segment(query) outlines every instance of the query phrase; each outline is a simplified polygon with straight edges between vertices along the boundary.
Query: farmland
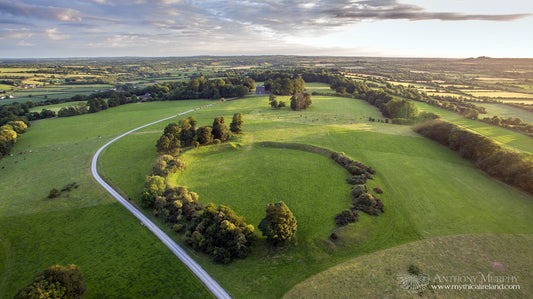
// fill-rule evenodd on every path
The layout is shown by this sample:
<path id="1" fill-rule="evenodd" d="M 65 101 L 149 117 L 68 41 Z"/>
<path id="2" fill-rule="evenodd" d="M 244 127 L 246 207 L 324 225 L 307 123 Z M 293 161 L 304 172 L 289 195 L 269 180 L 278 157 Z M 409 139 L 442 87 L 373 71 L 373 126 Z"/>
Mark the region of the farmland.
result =
<path id="1" fill-rule="evenodd" d="M 188 152 L 181 156 L 187 164 L 187 170 L 176 178 L 176 185 L 184 185 L 199 194 L 201 201 L 228 205 L 246 217 L 247 221 L 257 224 L 262 216 L 262 206 L 272 198 L 285 200 L 296 215 L 300 215 L 298 244 L 277 252 L 260 242 L 252 255 L 231 265 L 235 275 L 230 277 L 224 274 L 228 268 L 211 264 L 207 257 L 199 257 L 200 263 L 236 297 L 280 297 L 296 282 L 346 259 L 424 238 L 454 234 L 495 232 L 502 233 L 531 233 L 527 214 L 533 207 L 530 198 L 496 183 L 448 150 L 406 132 L 396 131 L 394 135 L 380 133 L 382 124 L 360 123 L 368 128 L 364 131 L 357 129 L 357 125 L 326 125 L 325 121 L 341 114 L 330 107 L 341 107 L 341 111 L 365 118 L 369 113 L 361 108 L 375 109 L 363 102 L 341 98 L 315 97 L 313 109 L 299 114 L 265 108 L 266 98 L 256 97 L 221 105 L 215 110 L 198 111 L 194 115 L 201 125 L 218 113 L 227 117 L 234 111 L 246 112 L 245 136 L 223 147 L 212 146 Z M 290 141 L 318 145 L 341 151 L 376 168 L 379 172 L 373 183 L 387 190 L 383 198 L 388 211 L 377 219 L 362 214 L 360 222 L 343 230 L 341 240 L 336 244 L 329 241 L 328 236 L 334 226 L 331 218 L 316 218 L 311 211 L 319 209 L 320 213 L 330 217 L 349 202 L 347 186 L 344 182 L 342 170 L 332 162 L 310 153 L 299 153 L 293 150 L 271 149 L 260 147 L 259 142 L 267 140 Z M 155 143 L 161 131 L 146 128 L 144 133 L 128 136 L 106 151 L 102 164 L 108 178 L 134 199 L 141 191 L 143 179 L 142 171 L 126 170 L 134 161 L 148 172 L 155 157 Z M 321 189 L 306 188 L 304 194 L 292 187 L 302 181 Z M 309 118 L 316 117 L 319 112 L 322 124 L 313 123 Z M 256 290 L 257 277 L 263 277 L 260 290 Z M 301 202 L 310 202 L 313 210 L 309 210 Z M 133 150 L 132 144 L 146 144 Z M 501 198 L 507 198 L 505 206 L 501 206 Z M 350 111 L 345 100 L 353 103 Z M 416 216 L 423 209 L 425 217 Z M 327 102 L 331 110 L 323 109 Z M 326 199 L 329 205 L 320 205 Z M 454 173 L 464 173 L 458 178 Z M 181 236 L 173 235 L 179 242 Z M 292 114 L 290 119 L 283 114 Z M 477 194 L 484 194 L 482 200 Z"/>
<path id="2" fill-rule="evenodd" d="M 215 117 L 224 116 L 228 125 L 235 112 L 244 114 L 244 134 L 232 137 L 229 142 L 188 149 L 178 156 L 187 164 L 184 171 L 170 176 L 167 182 L 170 186 L 184 186 L 198 194 L 200 202 L 227 205 L 256 227 L 257 240 L 248 256 L 226 265 L 217 264 L 208 256 L 186 246 L 186 236 L 175 232 L 148 209 L 143 211 L 175 240 L 235 298 L 265 298 L 381 296 L 406 297 L 411 295 L 397 284 L 396 275 L 407 271 L 410 264 L 416 264 L 424 274 L 475 275 L 479 272 L 520 276 L 521 293 L 500 293 L 505 297 L 521 296 L 532 291 L 530 246 L 533 233 L 533 197 L 492 178 L 453 151 L 414 132 L 410 126 L 391 124 L 377 108 L 349 94 L 335 94 L 328 83 L 306 82 L 306 91 L 315 92 L 310 107 L 304 111 L 292 111 L 287 107 L 272 110 L 266 95 L 253 95 L 207 107 L 216 100 L 194 100 L 138 102 L 83 115 L 33 121 L 28 131 L 19 137 L 10 155 L 0 160 L 1 174 L 0 190 L 6 195 L 0 200 L 0 242 L 3 254 L 0 260 L 0 297 L 11 297 L 36 274 L 52 264 L 75 264 L 81 266 L 88 288 L 86 298 L 119 297 L 209 297 L 207 290 L 152 234 L 99 187 L 90 175 L 89 164 L 94 152 L 109 140 L 135 127 L 197 107 L 204 107 L 189 114 L 198 120 L 197 127 L 211 125 Z M 234 64 L 222 58 L 183 63 L 178 59 L 163 69 L 141 74 L 131 61 L 125 66 L 103 63 L 78 76 L 112 77 L 122 83 L 115 85 L 74 85 L 66 84 L 14 91 L 15 98 L 1 101 L 38 101 L 93 93 L 94 89 L 150 86 L 165 82 L 186 80 L 203 75 L 223 79 L 223 69 L 239 77 L 263 64 L 262 57 L 241 58 Z M 150 174 L 157 158 L 156 143 L 167 124 L 180 120 L 176 118 L 141 129 L 115 142 L 102 153 L 98 166 L 102 177 L 134 204 L 139 204 L 146 176 Z M 328 157 L 304 150 L 268 147 L 268 141 L 316 146 L 345 154 L 377 170 L 374 178 L 367 183 L 370 190 L 379 186 L 384 194 L 373 193 L 383 201 L 386 211 L 378 217 L 359 212 L 359 222 L 340 227 L 335 224 L 334 216 L 351 205 L 351 186 L 345 182 L 350 174 Z M 405 64 L 394 73 L 380 72 L 392 67 L 370 59 L 364 64 L 341 58 L 323 58 L 331 68 L 336 65 L 353 66 L 374 90 L 393 85 L 413 86 L 426 91 L 438 89 L 440 94 L 451 85 L 472 91 L 471 84 L 497 85 L 508 80 L 479 80 L 478 73 L 465 76 L 464 82 L 443 83 L 442 76 L 455 77 L 458 72 L 444 74 L 428 71 L 404 73 Z M 435 113 L 447 120 L 475 131 L 522 152 L 532 152 L 533 139 L 523 134 L 463 117 L 459 114 L 420 102 L 414 102 L 419 110 Z M 281 246 L 270 245 L 257 228 L 265 213 L 265 205 L 282 200 L 287 204 L 299 222 L 295 241 Z M 518 117 L 532 123 L 531 113 L 503 104 L 475 103 L 487 108 L 487 116 Z M 49 190 L 77 182 L 81 186 L 54 199 L 47 198 Z M 55 111 L 84 102 L 69 102 L 31 108 L 37 113 L 43 108 Z M 315 64 L 281 57 L 284 67 Z M 419 77 L 435 75 L 433 82 L 416 83 Z M 469 296 L 490 297 L 494 293 L 463 293 Z M 427 60 L 419 60 L 413 68 L 423 70 Z M 276 100 L 290 102 L 290 96 L 280 96 Z M 10 71 L 19 74 L 29 69 L 15 68 Z M 458 293 L 443 292 L 440 296 L 453 297 Z M 474 90 L 490 90 L 483 85 Z M 412 81 L 400 76 L 413 76 Z M 338 239 L 330 238 L 333 231 Z"/>

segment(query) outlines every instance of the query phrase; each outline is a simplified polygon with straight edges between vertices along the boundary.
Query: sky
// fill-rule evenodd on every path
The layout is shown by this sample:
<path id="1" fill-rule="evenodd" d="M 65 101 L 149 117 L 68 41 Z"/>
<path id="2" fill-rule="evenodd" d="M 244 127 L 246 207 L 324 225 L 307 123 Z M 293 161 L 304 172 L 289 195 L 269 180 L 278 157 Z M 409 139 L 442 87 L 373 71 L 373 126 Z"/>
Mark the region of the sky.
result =
<path id="1" fill-rule="evenodd" d="M 400 57 L 441 57 L 462 58 L 483 56 L 533 58 L 533 1 L 527 0 L 326 0 L 304 1 L 272 0 L 268 1 L 250 0 L 227 1 L 217 0 L 194 1 L 182 0 L 0 0 L 0 58 L 120 57 L 125 56 L 157 57 L 161 56 L 232 55 L 375 56 Z"/>

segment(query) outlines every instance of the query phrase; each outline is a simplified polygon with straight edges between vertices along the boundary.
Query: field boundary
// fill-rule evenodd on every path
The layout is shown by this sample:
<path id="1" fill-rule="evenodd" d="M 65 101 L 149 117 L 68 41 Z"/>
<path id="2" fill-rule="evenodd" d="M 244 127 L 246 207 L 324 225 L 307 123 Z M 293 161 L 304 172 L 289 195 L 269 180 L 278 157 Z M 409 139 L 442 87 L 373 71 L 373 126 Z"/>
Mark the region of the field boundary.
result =
<path id="1" fill-rule="evenodd" d="M 137 218 L 151 231 L 178 257 L 202 282 L 212 294 L 218 298 L 231 298 L 231 296 L 194 260 L 173 240 L 131 203 L 123 197 L 105 181 L 100 176 L 98 172 L 98 159 L 103 150 L 116 141 L 134 132 L 146 127 L 183 115 L 199 110 L 201 108 L 196 108 L 144 125 L 129 131 L 111 140 L 97 150 L 93 157 L 91 164 L 91 172 L 96 181 L 107 191 L 121 204 Z"/>

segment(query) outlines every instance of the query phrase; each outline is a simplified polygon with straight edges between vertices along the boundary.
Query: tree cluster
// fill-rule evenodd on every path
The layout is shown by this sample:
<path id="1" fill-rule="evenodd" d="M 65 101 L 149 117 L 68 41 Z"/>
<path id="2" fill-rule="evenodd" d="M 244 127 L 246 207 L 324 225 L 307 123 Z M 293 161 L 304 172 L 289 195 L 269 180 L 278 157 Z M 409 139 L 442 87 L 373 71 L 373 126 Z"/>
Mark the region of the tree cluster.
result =
<path id="1" fill-rule="evenodd" d="M 185 163 L 179 158 L 169 155 L 160 155 L 153 169 L 153 174 L 165 177 L 178 172 L 179 171 L 184 171 L 186 167 Z"/>
<path id="2" fill-rule="evenodd" d="M 522 153 L 500 145 L 493 140 L 489 138 L 452 123 L 442 120 L 436 120 L 429 123 L 422 124 L 414 128 L 415 131 L 424 136 L 440 143 L 459 153 L 464 158 L 474 162 L 476 166 L 491 176 L 527 192 L 533 195 L 533 155 L 528 153 Z"/>
<path id="3" fill-rule="evenodd" d="M 290 100 L 290 108 L 297 111 L 306 109 L 312 104 L 311 95 L 310 93 L 297 93 L 292 96 Z"/>
<path id="4" fill-rule="evenodd" d="M 21 121 L 10 121 L 0 127 L 0 158 L 8 154 L 16 143 L 18 136 L 26 132 L 27 128 L 28 128 L 25 122 Z"/>
<path id="5" fill-rule="evenodd" d="M 269 97 L 269 102 L 272 109 L 279 109 L 287 106 L 285 102 L 280 100 L 279 103 L 276 99 L 276 96 L 272 94 Z"/>
<path id="6" fill-rule="evenodd" d="M 67 267 L 56 265 L 48 268 L 33 278 L 32 282 L 23 288 L 15 295 L 14 299 L 33 298 L 63 298 L 67 299 L 74 298 L 83 298 L 87 288 L 84 282 L 84 277 L 79 267 L 75 265 L 70 265 Z"/>
<path id="7" fill-rule="evenodd" d="M 533 137 L 533 124 L 529 124 L 524 122 L 520 118 L 516 117 L 517 118 L 510 117 L 506 118 L 497 116 L 493 116 L 492 118 L 485 117 L 481 121 L 497 126 L 517 131 L 521 133 L 526 134 L 531 137 Z"/>
<path id="8" fill-rule="evenodd" d="M 253 225 L 247 225 L 243 217 L 238 215 L 228 207 L 222 205 L 218 206 L 211 203 L 205 206 L 198 200 L 198 194 L 190 191 L 185 187 L 168 188 L 165 183 L 165 177 L 153 175 L 146 178 L 142 199 L 143 207 L 152 208 L 155 216 L 160 218 L 166 223 L 172 224 L 172 229 L 179 233 L 184 233 L 188 245 L 209 255 L 218 263 L 228 263 L 237 258 L 243 258 L 247 256 L 255 238 Z"/>
<path id="9" fill-rule="evenodd" d="M 171 123 L 165 127 L 163 134 L 157 142 L 156 146 L 159 153 L 175 156 L 184 148 L 192 146 L 208 145 L 213 143 L 216 144 L 227 141 L 231 138 L 231 133 L 236 134 L 242 134 L 244 122 L 242 113 L 235 113 L 229 128 L 225 123 L 224 117 L 216 117 L 213 122 L 212 126 L 204 126 L 196 129 L 197 122 L 195 117 L 191 117 L 179 121 L 179 124 Z"/>
<path id="10" fill-rule="evenodd" d="M 244 258 L 249 254 L 251 246 L 255 238 L 254 229 L 254 225 L 246 225 L 244 217 L 238 215 L 230 208 L 222 205 L 218 206 L 211 203 L 203 208 L 201 212 L 196 213 L 186 233 L 186 242 L 192 247 L 210 255 L 216 263 L 228 263 L 237 258 Z"/>
<path id="11" fill-rule="evenodd" d="M 278 245 L 293 239 L 297 230 L 297 222 L 295 217 L 285 203 L 281 201 L 273 204 L 268 204 L 265 209 L 266 211 L 266 216 L 261 221 L 258 227 L 262 234 L 267 237 L 267 240 L 275 245 Z"/>

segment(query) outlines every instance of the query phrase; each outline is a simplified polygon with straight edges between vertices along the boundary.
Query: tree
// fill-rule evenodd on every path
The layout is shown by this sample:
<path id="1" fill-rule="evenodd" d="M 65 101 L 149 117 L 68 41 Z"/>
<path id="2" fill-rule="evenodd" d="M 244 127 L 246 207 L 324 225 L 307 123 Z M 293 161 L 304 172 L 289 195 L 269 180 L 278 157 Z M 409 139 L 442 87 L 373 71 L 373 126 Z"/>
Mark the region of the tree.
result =
<path id="1" fill-rule="evenodd" d="M 27 124 L 22 121 L 12 121 L 7 123 L 9 125 L 10 125 L 17 134 L 21 134 L 25 133 L 27 129 Z"/>
<path id="2" fill-rule="evenodd" d="M 48 268 L 35 277 L 32 282 L 18 292 L 14 298 L 83 298 L 87 288 L 84 282 L 84 278 L 80 268 L 75 265 L 70 265 L 67 267 L 56 265 Z"/>
<path id="3" fill-rule="evenodd" d="M 311 94 L 307 93 L 299 93 L 294 95 L 293 95 L 290 100 L 290 108 L 293 110 L 304 110 L 308 108 L 312 103 L 311 96 Z"/>
<path id="4" fill-rule="evenodd" d="M 165 128 L 163 134 L 160 138 L 156 144 L 157 149 L 160 154 L 164 154 L 177 155 L 179 152 L 181 147 L 180 134 L 182 129 L 175 123 L 169 123 Z"/>
<path id="5" fill-rule="evenodd" d="M 210 126 L 202 126 L 204 127 L 200 127 L 197 131 L 197 141 L 198 141 L 200 145 L 207 145 L 213 142 L 212 127 Z"/>
<path id="6" fill-rule="evenodd" d="M 163 194 L 166 189 L 166 185 L 165 180 L 162 176 L 153 175 L 146 177 L 144 189 L 142 193 L 142 200 L 141 204 L 145 207 L 152 207 L 156 198 L 157 197 Z"/>
<path id="7" fill-rule="evenodd" d="M 279 244 L 292 239 L 296 233 L 297 229 L 297 221 L 290 210 L 283 201 L 272 204 L 268 204 L 266 207 L 266 216 L 261 221 L 258 227 L 261 231 L 263 235 L 267 237 L 267 240 L 275 244 Z"/>
<path id="8" fill-rule="evenodd" d="M 242 113 L 235 113 L 233 116 L 232 122 L 230 125 L 230 131 L 236 134 L 241 134 L 243 130 L 243 117 Z"/>
<path id="9" fill-rule="evenodd" d="M 95 113 L 104 110 L 108 109 L 108 105 L 106 101 L 102 99 L 96 98 L 92 99 L 90 99 L 87 103 L 87 104 L 89 107 L 89 113 Z"/>
<path id="10" fill-rule="evenodd" d="M 179 139 L 181 143 L 182 146 L 185 147 L 191 146 L 193 142 L 196 135 L 196 129 L 194 125 L 196 124 L 196 120 L 194 117 L 193 119 L 189 118 L 184 120 L 180 120 L 181 129 L 181 133 L 179 135 Z M 192 125 L 191 123 L 191 119 L 193 123 Z"/>
<path id="11" fill-rule="evenodd" d="M 236 92 L 237 96 L 241 98 L 245 96 L 249 93 L 249 91 L 248 87 L 241 85 L 240 85 L 236 87 Z"/>
<path id="12" fill-rule="evenodd" d="M 218 139 L 222 142 L 229 140 L 230 136 L 230 132 L 228 128 L 225 124 L 224 117 L 216 117 L 213 123 L 212 130 L 212 132 L 214 139 Z"/>

